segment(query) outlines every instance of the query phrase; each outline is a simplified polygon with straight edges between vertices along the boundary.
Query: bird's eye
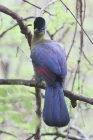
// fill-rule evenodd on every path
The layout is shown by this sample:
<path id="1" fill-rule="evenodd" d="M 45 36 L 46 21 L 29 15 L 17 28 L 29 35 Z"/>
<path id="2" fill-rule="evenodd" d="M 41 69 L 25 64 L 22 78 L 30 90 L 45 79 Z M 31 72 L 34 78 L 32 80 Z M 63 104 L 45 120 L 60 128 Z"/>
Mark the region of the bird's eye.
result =
<path id="1" fill-rule="evenodd" d="M 39 29 L 42 30 L 43 30 L 43 28 Z"/>

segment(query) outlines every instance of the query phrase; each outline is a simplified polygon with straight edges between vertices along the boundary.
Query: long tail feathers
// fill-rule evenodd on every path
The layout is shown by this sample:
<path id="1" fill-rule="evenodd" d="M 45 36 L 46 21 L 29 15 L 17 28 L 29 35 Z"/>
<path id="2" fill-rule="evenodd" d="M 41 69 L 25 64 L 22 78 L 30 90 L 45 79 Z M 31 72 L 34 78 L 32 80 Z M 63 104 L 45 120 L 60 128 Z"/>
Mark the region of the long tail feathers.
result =
<path id="1" fill-rule="evenodd" d="M 66 126 L 69 122 L 70 120 L 69 115 L 65 101 L 64 97 L 64 93 L 62 88 L 60 84 L 58 82 L 56 87 L 47 86 L 46 89 L 45 96 L 45 100 L 43 112 L 43 118 L 45 123 L 49 126 L 61 127 Z"/>

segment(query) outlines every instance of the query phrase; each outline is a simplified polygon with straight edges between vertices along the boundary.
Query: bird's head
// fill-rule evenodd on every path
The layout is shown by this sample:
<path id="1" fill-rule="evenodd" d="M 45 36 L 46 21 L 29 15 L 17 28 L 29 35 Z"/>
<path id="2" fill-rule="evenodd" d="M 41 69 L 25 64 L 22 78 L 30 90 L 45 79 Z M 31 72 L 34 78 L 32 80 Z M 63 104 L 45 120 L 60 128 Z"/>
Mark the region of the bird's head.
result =
<path id="1" fill-rule="evenodd" d="M 39 17 L 37 17 L 34 22 L 34 33 L 37 34 L 45 34 L 45 31 L 46 23 L 44 19 L 45 18 Z"/>

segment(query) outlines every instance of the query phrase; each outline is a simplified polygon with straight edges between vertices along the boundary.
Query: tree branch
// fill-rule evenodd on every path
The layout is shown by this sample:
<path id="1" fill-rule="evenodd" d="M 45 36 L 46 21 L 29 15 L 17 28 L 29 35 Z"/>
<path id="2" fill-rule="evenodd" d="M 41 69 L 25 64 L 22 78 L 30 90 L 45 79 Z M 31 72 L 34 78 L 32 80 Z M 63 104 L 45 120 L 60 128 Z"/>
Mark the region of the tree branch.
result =
<path id="1" fill-rule="evenodd" d="M 43 8 L 42 7 L 38 16 L 41 16 L 43 11 L 45 11 L 45 9 L 49 7 L 49 6 L 53 4 L 58 0 L 52 0 L 46 4 Z"/>
<path id="2" fill-rule="evenodd" d="M 70 129 L 72 129 L 82 136 L 84 138 L 82 139 L 89 140 L 89 137 L 82 131 L 83 130 L 78 127 L 74 125 L 72 125 L 71 124 Z"/>
<path id="3" fill-rule="evenodd" d="M 39 122 L 38 126 L 36 128 L 36 132 L 34 136 L 35 140 L 40 140 L 41 136 L 40 132 L 41 128 L 41 89 L 36 87 L 35 86 L 36 95 L 35 93 L 36 99 L 36 105 L 37 107 L 36 111 L 37 117 L 38 115 Z"/>
<path id="4" fill-rule="evenodd" d="M 55 136 L 57 137 L 53 140 L 57 140 L 55 139 L 61 137 L 62 138 L 66 138 L 66 135 L 68 134 L 64 133 L 57 132 L 55 133 L 42 133 L 41 135 L 42 137 L 47 136 Z M 82 137 L 78 136 L 70 135 L 69 133 L 68 138 L 71 140 L 83 140 Z M 25 139 L 28 140 L 29 140 L 36 134 L 31 135 L 29 138 Z"/>
<path id="5" fill-rule="evenodd" d="M 1 130 L 0 129 L 0 133 L 1 133 L 12 136 L 16 138 L 19 138 L 13 134 L 12 133 Z"/>
<path id="6" fill-rule="evenodd" d="M 25 2 L 39 9 L 43 9 L 42 8 L 32 3 L 27 1 L 28 0 L 22 0 Z M 52 14 L 45 10 L 44 11 L 44 12 L 49 14 L 51 16 L 56 16 Z"/>
<path id="7" fill-rule="evenodd" d="M 82 30 L 86 35 L 92 44 L 93 44 L 93 43 L 89 36 L 88 35 L 79 22 L 71 11 L 65 4 L 62 0 L 60 0 L 61 2 L 71 14 L 79 25 L 82 29 Z"/>
<path id="8" fill-rule="evenodd" d="M 18 23 L 15 24 L 8 28 L 0 34 L 0 38 L 1 37 L 6 33 L 18 25 Z M 25 21 L 31 18 L 35 18 L 35 16 L 30 16 L 22 19 Z"/>
<path id="9" fill-rule="evenodd" d="M 90 61 L 85 54 L 84 50 L 83 52 L 82 50 L 83 54 L 83 55 L 87 62 L 93 67 L 93 65 Z"/>
<path id="10" fill-rule="evenodd" d="M 40 135 L 43 136 L 56 136 L 64 138 L 66 138 L 67 134 L 65 134 L 57 132 L 58 133 L 44 133 Z M 68 138 L 72 140 L 82 140 L 82 137 L 76 136 L 68 135 Z"/>
<path id="11" fill-rule="evenodd" d="M 68 59 L 73 46 L 75 42 L 75 39 L 77 31 L 77 21 L 75 24 L 75 29 L 72 41 L 70 48 L 66 57 L 66 59 Z M 78 17 L 78 13 L 77 2 L 76 5 L 76 20 Z"/>
<path id="12" fill-rule="evenodd" d="M 44 83 L 38 83 L 38 86 L 37 83 L 35 80 L 30 80 L 16 79 L 0 79 L 0 85 L 23 85 L 33 87 L 39 87 L 37 88 L 45 89 L 45 87 L 46 87 Z M 64 95 L 72 101 L 70 102 L 74 102 L 76 105 L 76 102 L 77 100 L 85 102 L 90 104 L 93 105 L 93 98 L 84 97 L 84 96 L 76 94 L 77 93 L 72 93 L 71 91 L 65 90 L 64 91 Z M 75 104 L 74 108 L 76 106 Z"/>
<path id="13" fill-rule="evenodd" d="M 19 26 L 21 30 L 21 33 L 25 35 L 28 41 L 29 46 L 31 47 L 31 40 L 32 36 L 31 32 L 28 28 L 26 24 L 23 22 L 23 18 L 21 17 L 15 12 L 9 9 L 4 6 L 0 5 L 0 11 L 10 16 L 17 21 Z"/>

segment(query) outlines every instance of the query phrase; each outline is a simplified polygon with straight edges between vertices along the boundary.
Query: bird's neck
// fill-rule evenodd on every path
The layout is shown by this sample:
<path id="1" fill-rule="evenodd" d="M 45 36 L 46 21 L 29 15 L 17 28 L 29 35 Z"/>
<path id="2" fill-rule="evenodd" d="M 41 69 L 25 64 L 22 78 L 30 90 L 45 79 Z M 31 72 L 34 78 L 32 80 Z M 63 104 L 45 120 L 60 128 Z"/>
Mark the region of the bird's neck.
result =
<path id="1" fill-rule="evenodd" d="M 41 34 L 34 34 L 32 38 L 31 45 L 31 49 L 37 45 L 38 44 L 44 41 L 45 39 L 44 38 L 44 34 L 39 35 Z"/>

